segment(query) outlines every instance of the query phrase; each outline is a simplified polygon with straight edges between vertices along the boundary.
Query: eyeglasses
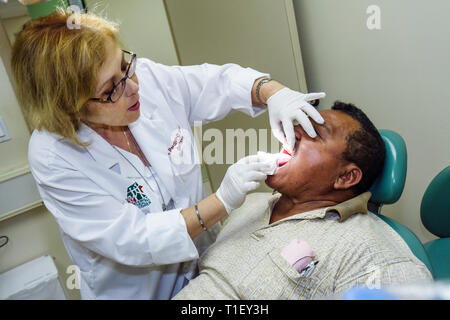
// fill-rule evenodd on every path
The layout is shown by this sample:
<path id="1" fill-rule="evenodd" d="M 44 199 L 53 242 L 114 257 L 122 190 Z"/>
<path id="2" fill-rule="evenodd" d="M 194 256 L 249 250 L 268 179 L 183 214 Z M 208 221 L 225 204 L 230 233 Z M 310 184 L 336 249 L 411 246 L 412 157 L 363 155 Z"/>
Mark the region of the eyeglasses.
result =
<path id="1" fill-rule="evenodd" d="M 88 100 L 95 101 L 106 103 L 113 103 L 119 100 L 125 90 L 126 86 L 126 80 L 130 78 L 134 75 L 136 67 L 136 54 L 122 49 L 124 55 L 123 59 L 127 65 L 125 75 L 117 84 L 113 84 L 113 86 L 109 93 L 108 97 L 106 99 L 102 98 L 91 98 Z"/>

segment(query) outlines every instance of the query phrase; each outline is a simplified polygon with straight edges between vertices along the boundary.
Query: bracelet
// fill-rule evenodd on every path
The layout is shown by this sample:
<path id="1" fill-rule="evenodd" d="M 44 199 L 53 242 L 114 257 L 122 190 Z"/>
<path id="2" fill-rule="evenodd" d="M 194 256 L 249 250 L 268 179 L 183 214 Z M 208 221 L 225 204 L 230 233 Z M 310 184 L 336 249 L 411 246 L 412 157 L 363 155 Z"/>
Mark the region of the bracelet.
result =
<path id="1" fill-rule="evenodd" d="M 262 85 L 268 82 L 273 80 L 273 79 L 265 77 L 266 78 L 261 79 L 257 85 L 256 90 L 256 97 L 261 104 L 265 105 L 266 104 L 262 103 L 260 96 L 260 89 Z"/>
<path id="2" fill-rule="evenodd" d="M 204 231 L 207 231 L 207 228 L 206 228 L 202 219 L 199 213 L 197 204 L 194 205 L 197 216 L 200 224 Z"/>

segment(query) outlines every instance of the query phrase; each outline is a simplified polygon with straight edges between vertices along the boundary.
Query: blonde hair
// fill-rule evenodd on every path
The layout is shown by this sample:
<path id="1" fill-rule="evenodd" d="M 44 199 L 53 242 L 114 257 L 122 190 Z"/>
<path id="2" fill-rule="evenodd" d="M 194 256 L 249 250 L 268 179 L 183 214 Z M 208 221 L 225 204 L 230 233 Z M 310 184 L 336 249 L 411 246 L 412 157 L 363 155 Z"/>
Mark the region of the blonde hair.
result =
<path id="1" fill-rule="evenodd" d="M 81 146 L 85 146 L 89 143 L 81 142 L 76 134 L 86 113 L 85 105 L 89 98 L 93 97 L 97 84 L 98 71 L 107 57 L 106 43 L 109 38 L 117 43 L 117 24 L 90 13 L 80 13 L 75 16 L 64 9 L 60 8 L 55 12 L 46 17 L 26 23 L 18 34 L 12 50 L 12 69 L 18 91 L 18 99 L 32 128 L 43 129 L 60 135 Z M 68 29 L 68 19 L 77 23 L 77 28 Z"/>

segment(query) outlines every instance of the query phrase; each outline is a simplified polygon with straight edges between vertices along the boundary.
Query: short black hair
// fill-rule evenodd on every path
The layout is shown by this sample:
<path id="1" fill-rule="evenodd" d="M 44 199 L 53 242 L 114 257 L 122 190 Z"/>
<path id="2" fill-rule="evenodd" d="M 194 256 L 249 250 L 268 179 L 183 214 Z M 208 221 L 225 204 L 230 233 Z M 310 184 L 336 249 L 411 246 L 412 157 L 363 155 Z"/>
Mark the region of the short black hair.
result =
<path id="1" fill-rule="evenodd" d="M 361 170 L 363 174 L 360 183 L 355 186 L 357 191 L 361 193 L 369 190 L 372 185 L 383 169 L 386 151 L 384 142 L 377 129 L 364 112 L 351 103 L 344 103 L 339 101 L 335 101 L 331 109 L 343 112 L 347 114 L 360 123 L 361 128 L 351 133 L 346 137 L 347 147 L 342 156 L 347 161 L 355 163 Z"/>

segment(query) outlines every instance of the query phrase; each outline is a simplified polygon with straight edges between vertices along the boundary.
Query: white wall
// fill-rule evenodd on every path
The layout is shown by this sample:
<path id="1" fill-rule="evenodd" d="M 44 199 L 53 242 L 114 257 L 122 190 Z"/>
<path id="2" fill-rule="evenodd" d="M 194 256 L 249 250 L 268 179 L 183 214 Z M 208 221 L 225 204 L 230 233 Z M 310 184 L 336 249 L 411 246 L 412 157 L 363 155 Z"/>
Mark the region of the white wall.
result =
<path id="1" fill-rule="evenodd" d="M 396 204 L 384 207 L 382 213 L 406 225 L 424 242 L 435 238 L 421 224 L 419 211 L 421 198 L 429 182 L 441 170 L 450 164 L 450 149 L 449 145 L 450 131 L 450 60 L 449 21 L 450 2 L 446 0 L 423 1 L 419 0 L 339 0 L 294 0 L 295 8 L 307 82 L 310 91 L 325 91 L 328 95 L 321 103 L 320 108 L 328 108 L 337 99 L 355 104 L 364 110 L 378 128 L 396 130 L 406 141 L 408 152 L 408 169 L 406 183 L 402 196 Z M 381 10 L 381 30 L 369 30 L 366 25 L 368 5 L 378 5 Z"/>
<path id="2" fill-rule="evenodd" d="M 19 108 L 15 94 L 2 60 L 0 58 L 0 95 L 1 99 L 0 108 L 0 114 L 7 128 L 11 140 L 0 143 L 0 175 L 5 172 L 9 171 L 18 167 L 21 167 L 27 164 L 27 147 L 29 136 L 29 132 L 20 108 Z"/>
<path id="3" fill-rule="evenodd" d="M 116 0 L 101 1 L 95 0 L 87 0 L 86 4 L 90 12 L 99 13 L 120 24 L 119 38 L 127 48 L 123 48 L 137 53 L 138 57 L 144 57 L 169 65 L 174 65 L 178 64 L 177 56 L 165 10 L 163 0 L 134 0 L 130 1 Z"/>
<path id="4" fill-rule="evenodd" d="M 27 15 L 22 15 L 24 16 L 19 16 L 15 17 L 2 19 L 2 23 L 5 30 L 11 43 L 14 43 L 16 34 L 20 31 L 23 24 L 30 20 L 30 17 Z"/>
<path id="5" fill-rule="evenodd" d="M 292 7 L 292 2 L 281 0 L 277 1 L 269 0 L 187 0 L 165 0 L 167 9 L 181 65 L 193 65 L 205 63 L 221 64 L 234 63 L 268 73 L 274 78 L 286 85 L 297 90 L 306 90 L 300 49 L 295 24 L 295 19 Z M 220 121 L 208 124 L 203 126 L 203 132 L 209 129 L 219 129 L 223 137 L 223 161 L 226 157 L 226 150 L 234 150 L 235 161 L 238 160 L 236 143 L 226 135 L 226 129 L 260 129 L 267 130 L 267 134 L 260 135 L 267 140 L 267 151 L 278 152 L 280 148 L 277 140 L 271 135 L 267 112 L 256 118 L 252 118 L 241 113 L 234 113 Z M 218 188 L 230 164 L 214 164 L 207 165 L 213 191 Z M 257 191 L 273 191 L 263 183 Z M 251 154 L 247 139 L 245 154 Z M 212 143 L 215 141 L 204 141 L 203 148 Z M 258 135 L 258 144 L 264 145 L 261 140 Z M 271 145 L 271 137 L 276 142 Z"/>

